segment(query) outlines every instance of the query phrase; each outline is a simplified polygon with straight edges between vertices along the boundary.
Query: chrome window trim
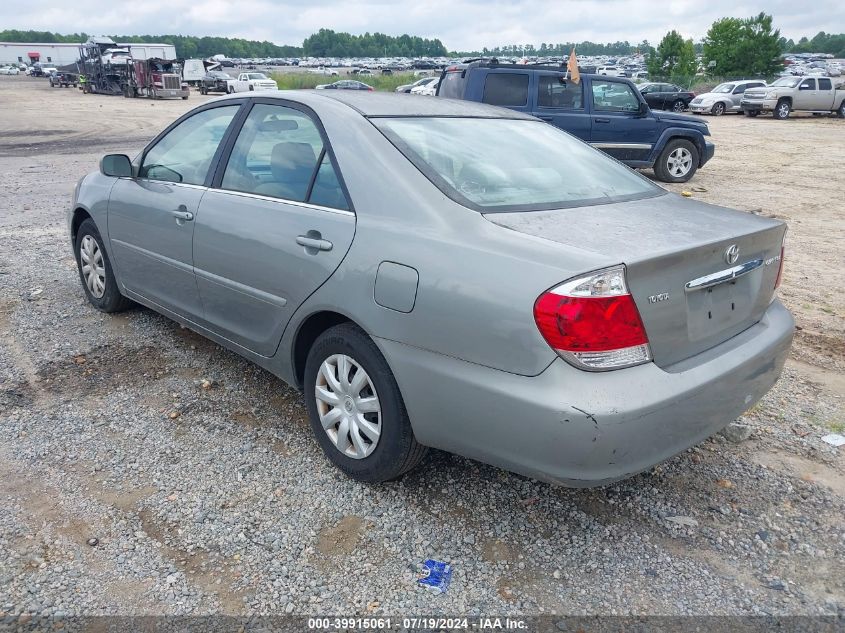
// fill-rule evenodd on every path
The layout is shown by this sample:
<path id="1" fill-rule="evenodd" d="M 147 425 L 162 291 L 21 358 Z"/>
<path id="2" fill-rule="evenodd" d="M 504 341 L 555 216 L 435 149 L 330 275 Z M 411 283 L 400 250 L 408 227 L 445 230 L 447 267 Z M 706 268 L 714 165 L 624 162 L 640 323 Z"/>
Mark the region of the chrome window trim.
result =
<path id="1" fill-rule="evenodd" d="M 144 182 L 160 183 L 185 188 L 203 190 L 209 189 L 204 185 L 199 185 L 191 183 L 185 183 L 163 180 L 159 180 L 143 177 L 119 177 L 118 180 L 146 181 Z"/>
<path id="2" fill-rule="evenodd" d="M 707 288 L 730 281 L 749 273 L 763 265 L 763 259 L 756 259 L 734 267 L 709 274 L 690 281 L 685 284 L 685 292 L 693 291 Z"/>
<path id="3" fill-rule="evenodd" d="M 237 196 L 272 202 L 286 204 L 313 210 L 327 212 L 344 215 L 355 216 L 354 211 L 339 209 L 317 205 L 301 201 L 297 201 L 281 198 L 220 188 L 212 187 L 208 190 L 216 192 Z"/>

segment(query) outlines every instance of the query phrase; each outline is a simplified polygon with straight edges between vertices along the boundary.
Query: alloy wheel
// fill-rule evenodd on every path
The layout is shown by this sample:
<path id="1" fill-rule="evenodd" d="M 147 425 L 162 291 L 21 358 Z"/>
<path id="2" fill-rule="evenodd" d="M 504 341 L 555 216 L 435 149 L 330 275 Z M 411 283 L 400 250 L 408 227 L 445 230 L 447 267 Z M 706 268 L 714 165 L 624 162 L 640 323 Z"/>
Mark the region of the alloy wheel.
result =
<path id="1" fill-rule="evenodd" d="M 785 118 L 789 115 L 790 111 L 790 107 L 787 103 L 783 103 L 778 106 L 778 111 L 779 115 L 783 118 Z"/>
<path id="2" fill-rule="evenodd" d="M 670 174 L 675 177 L 683 177 L 689 172 L 692 166 L 692 155 L 690 151 L 683 147 L 678 147 L 669 154 L 667 161 L 667 167 Z"/>
<path id="3" fill-rule="evenodd" d="M 322 427 L 338 451 L 348 457 L 355 459 L 363 459 L 370 455 L 378 444 L 382 429 L 381 418 L 381 407 L 374 383 L 361 365 L 352 358 L 344 354 L 334 354 L 323 361 L 317 374 L 315 389 L 315 395 L 317 410 Z"/>
<path id="4" fill-rule="evenodd" d="M 683 102 L 679 100 L 679 101 L 675 102 L 673 109 L 674 112 L 679 113 L 684 111 L 685 107 Z"/>
<path id="5" fill-rule="evenodd" d="M 80 248 L 81 270 L 87 287 L 91 294 L 96 298 L 102 298 L 105 292 L 106 284 L 105 270 L 102 251 L 97 242 L 91 235 L 85 235 L 81 241 Z"/>

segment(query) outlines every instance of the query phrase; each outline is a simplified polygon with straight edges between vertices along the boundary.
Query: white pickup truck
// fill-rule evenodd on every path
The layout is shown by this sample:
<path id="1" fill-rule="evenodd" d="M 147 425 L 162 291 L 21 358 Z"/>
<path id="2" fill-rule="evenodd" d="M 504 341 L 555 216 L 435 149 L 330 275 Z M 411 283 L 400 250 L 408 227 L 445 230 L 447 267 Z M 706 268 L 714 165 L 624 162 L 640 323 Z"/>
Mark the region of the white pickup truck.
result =
<path id="1" fill-rule="evenodd" d="M 229 93 L 252 91 L 271 90 L 277 90 L 278 86 L 276 82 L 260 72 L 245 72 L 239 74 L 237 78 L 229 80 Z"/>
<path id="2" fill-rule="evenodd" d="M 816 114 L 837 113 L 840 118 L 845 118 L 845 88 L 835 85 L 841 81 L 828 77 L 811 76 L 807 77 L 782 77 L 766 87 L 746 89 L 741 102 L 741 108 L 747 116 L 753 117 L 763 112 L 772 112 L 775 119 L 787 119 L 792 112 L 808 112 Z"/>

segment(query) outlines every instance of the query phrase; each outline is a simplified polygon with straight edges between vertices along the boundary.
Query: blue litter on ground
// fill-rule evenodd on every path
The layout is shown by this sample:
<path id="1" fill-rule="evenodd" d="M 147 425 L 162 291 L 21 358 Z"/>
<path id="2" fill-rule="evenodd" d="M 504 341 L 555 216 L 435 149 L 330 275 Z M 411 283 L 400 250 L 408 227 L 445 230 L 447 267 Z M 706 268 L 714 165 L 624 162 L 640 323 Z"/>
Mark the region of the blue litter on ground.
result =
<path id="1" fill-rule="evenodd" d="M 443 593 L 447 590 L 451 580 L 452 570 L 452 565 L 439 561 L 428 559 L 424 561 L 421 573 L 422 577 L 417 581 L 420 585 L 436 592 Z"/>

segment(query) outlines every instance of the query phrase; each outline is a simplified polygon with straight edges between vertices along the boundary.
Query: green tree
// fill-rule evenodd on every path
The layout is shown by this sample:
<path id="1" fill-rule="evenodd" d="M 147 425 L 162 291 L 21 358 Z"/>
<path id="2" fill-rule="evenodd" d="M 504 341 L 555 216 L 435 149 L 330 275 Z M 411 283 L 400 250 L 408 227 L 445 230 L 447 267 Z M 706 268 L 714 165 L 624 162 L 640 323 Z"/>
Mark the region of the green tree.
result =
<path id="1" fill-rule="evenodd" d="M 779 30 L 772 28 L 772 17 L 763 12 L 754 17 L 745 19 L 731 18 L 723 18 L 714 22 L 703 41 L 703 57 L 710 73 L 723 76 L 772 76 L 782 67 L 781 56 L 783 52 L 783 45 Z"/>
<path id="2" fill-rule="evenodd" d="M 696 58 L 692 39 L 685 39 L 677 31 L 673 30 L 664 36 L 657 48 L 648 54 L 647 63 L 649 74 L 654 77 L 683 77 L 695 75 L 696 70 Z"/>

